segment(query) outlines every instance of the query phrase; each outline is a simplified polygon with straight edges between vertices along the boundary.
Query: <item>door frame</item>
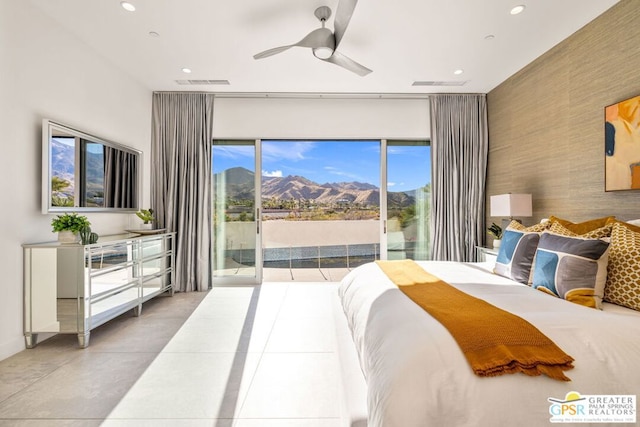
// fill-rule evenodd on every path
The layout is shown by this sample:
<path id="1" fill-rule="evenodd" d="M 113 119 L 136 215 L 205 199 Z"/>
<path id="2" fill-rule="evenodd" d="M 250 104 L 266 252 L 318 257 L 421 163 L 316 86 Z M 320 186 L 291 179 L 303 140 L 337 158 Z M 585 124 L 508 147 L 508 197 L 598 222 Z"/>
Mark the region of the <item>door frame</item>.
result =
<path id="1" fill-rule="evenodd" d="M 262 283 L 263 271 L 262 233 L 261 210 L 261 191 L 262 187 L 261 170 L 262 158 L 261 151 L 261 139 L 213 139 L 212 146 L 216 145 L 216 141 L 222 143 L 217 145 L 224 145 L 224 142 L 230 142 L 247 143 L 242 145 L 252 145 L 254 148 L 254 195 L 255 249 L 255 276 L 214 276 L 213 271 L 214 262 L 212 249 L 212 287 L 231 285 L 239 286 L 246 285 L 258 285 Z M 212 238 L 212 246 L 215 241 L 215 229 L 213 226 L 211 230 Z M 212 183 L 212 197 L 214 194 L 215 188 Z M 212 162 L 215 161 L 212 152 Z M 211 180 L 213 184 L 213 170 Z"/>

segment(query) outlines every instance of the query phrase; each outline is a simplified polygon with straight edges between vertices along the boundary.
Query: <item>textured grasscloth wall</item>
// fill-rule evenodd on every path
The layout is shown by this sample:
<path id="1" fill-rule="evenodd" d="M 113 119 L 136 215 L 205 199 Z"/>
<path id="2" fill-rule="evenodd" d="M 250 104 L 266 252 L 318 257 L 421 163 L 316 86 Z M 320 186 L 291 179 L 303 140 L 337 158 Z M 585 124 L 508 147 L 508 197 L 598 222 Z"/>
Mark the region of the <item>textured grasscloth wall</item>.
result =
<path id="1" fill-rule="evenodd" d="M 522 219 L 525 224 L 553 215 L 577 221 L 613 214 L 622 219 L 640 218 L 640 191 L 604 192 L 604 107 L 640 93 L 640 0 L 623 0 L 602 15 L 510 78 L 488 94 L 489 132 L 489 158 L 487 184 L 487 207 L 490 195 L 523 192 L 533 194 L 534 218 Z M 499 220 L 490 217 L 487 210 L 488 223 Z"/>

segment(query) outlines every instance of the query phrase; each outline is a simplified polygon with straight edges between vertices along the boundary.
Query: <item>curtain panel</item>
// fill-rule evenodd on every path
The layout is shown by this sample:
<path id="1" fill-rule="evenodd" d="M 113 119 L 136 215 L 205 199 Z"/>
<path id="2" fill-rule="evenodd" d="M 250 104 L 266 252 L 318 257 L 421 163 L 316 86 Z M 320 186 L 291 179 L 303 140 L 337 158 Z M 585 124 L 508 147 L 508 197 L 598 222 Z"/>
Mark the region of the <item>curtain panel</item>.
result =
<path id="1" fill-rule="evenodd" d="M 211 286 L 211 154 L 213 123 L 213 111 L 214 95 L 198 93 L 154 93 L 152 111 L 151 180 L 151 203 L 158 226 L 176 234 L 175 261 L 175 280 L 174 289 L 181 292 L 198 291 L 206 291 Z"/>
<path id="2" fill-rule="evenodd" d="M 432 254 L 434 260 L 466 261 L 475 261 L 475 246 L 483 243 L 485 232 L 485 189 L 488 149 L 488 135 L 486 94 L 437 94 L 429 96 L 431 108 L 432 154 Z"/>
<path id="3" fill-rule="evenodd" d="M 137 206 L 138 198 L 138 187 L 137 174 L 138 168 L 137 161 L 138 157 L 135 155 L 122 150 L 117 149 L 104 145 L 104 207 L 128 208 Z"/>

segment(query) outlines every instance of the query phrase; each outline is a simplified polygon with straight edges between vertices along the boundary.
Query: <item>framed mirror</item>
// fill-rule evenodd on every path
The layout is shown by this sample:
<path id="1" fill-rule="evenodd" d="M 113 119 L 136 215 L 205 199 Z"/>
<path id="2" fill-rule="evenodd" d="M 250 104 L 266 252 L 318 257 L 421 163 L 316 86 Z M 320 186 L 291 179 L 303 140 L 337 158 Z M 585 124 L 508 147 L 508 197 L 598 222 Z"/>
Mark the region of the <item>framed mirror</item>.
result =
<path id="1" fill-rule="evenodd" d="M 102 139 L 65 125 L 47 119 L 43 121 L 42 162 L 43 166 L 42 205 L 42 213 L 51 213 L 72 211 L 77 212 L 124 212 L 137 211 L 140 207 L 142 168 L 141 152 L 126 146 Z"/>

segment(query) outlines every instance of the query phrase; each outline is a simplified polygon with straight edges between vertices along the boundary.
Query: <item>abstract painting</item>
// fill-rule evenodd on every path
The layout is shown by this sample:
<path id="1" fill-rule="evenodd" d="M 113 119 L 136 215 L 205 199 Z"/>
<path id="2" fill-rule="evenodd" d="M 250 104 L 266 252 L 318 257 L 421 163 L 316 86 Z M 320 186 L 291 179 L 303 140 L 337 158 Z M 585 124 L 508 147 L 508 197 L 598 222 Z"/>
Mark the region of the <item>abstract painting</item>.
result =
<path id="1" fill-rule="evenodd" d="M 605 107 L 605 191 L 640 189 L 640 95 L 609 106 Z"/>

